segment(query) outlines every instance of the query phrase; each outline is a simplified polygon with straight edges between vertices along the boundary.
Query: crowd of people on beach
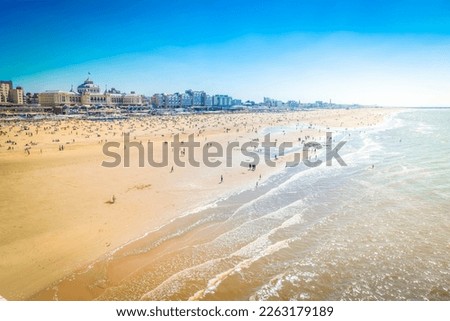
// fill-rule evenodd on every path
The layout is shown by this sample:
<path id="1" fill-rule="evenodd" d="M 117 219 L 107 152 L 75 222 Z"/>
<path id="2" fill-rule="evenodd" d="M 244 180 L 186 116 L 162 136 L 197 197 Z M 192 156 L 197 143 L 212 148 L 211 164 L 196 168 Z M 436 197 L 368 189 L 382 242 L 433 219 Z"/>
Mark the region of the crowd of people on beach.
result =
<path id="1" fill-rule="evenodd" d="M 331 128 L 343 130 L 353 126 L 370 126 L 382 120 L 384 113 L 374 114 L 371 120 L 365 120 L 363 116 L 353 115 L 348 111 L 333 111 L 334 119 L 322 111 L 279 113 L 194 115 L 165 115 L 138 118 L 120 119 L 105 121 L 95 121 L 83 119 L 45 119 L 37 121 L 28 120 L 18 121 L 0 121 L 0 137 L 5 138 L 0 144 L 0 155 L 4 152 L 16 152 L 18 147 L 22 146 L 25 155 L 32 157 L 33 149 L 38 148 L 39 154 L 51 154 L 56 148 L 60 152 L 81 149 L 85 146 L 95 144 L 103 144 L 110 141 L 117 141 L 123 138 L 125 134 L 129 134 L 134 140 L 163 142 L 166 144 L 177 135 L 185 138 L 192 134 L 198 139 L 205 141 L 208 147 L 212 145 L 211 141 L 222 135 L 227 137 L 228 144 L 245 140 L 251 140 L 256 146 L 263 138 L 264 134 L 270 133 L 276 137 L 275 142 L 279 144 L 282 137 L 296 135 L 295 140 L 299 144 L 318 139 L 323 133 Z M 257 172 L 257 163 L 248 163 L 248 171 Z M 224 183 L 224 174 L 220 174 L 219 185 Z M 184 148 L 180 150 L 180 157 L 187 156 Z M 274 154 L 274 161 L 278 161 L 282 155 Z M 313 150 L 310 156 L 317 158 L 317 151 Z M 110 200 L 110 204 L 117 202 L 114 195 Z M 170 173 L 174 173 L 174 166 L 170 165 Z M 341 121 L 344 114 L 346 121 Z M 255 187 L 259 184 L 257 179 Z M 292 126 L 287 130 L 286 126 Z"/>

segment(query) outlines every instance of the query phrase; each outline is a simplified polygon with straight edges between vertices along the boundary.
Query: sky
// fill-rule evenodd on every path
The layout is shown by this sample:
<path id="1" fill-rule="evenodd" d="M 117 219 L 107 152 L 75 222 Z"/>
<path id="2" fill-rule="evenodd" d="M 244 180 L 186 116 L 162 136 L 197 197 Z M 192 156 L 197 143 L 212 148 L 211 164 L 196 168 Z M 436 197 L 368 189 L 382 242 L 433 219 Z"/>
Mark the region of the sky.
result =
<path id="1" fill-rule="evenodd" d="M 114 1 L 96 0 L 61 1 L 51 0 L 2 0 L 0 31 L 0 80 L 13 80 L 15 85 L 23 86 L 26 92 L 41 92 L 47 90 L 68 90 L 81 84 L 88 76 L 103 89 L 113 87 L 126 92 L 133 91 L 144 94 L 181 92 L 187 89 L 204 90 L 210 94 L 228 94 L 239 99 L 261 101 L 263 97 L 308 102 L 319 100 L 343 103 L 376 104 L 382 106 L 450 106 L 450 1 L 446 0 L 389 0 L 356 1 L 330 0 L 280 0 L 276 1 L 252 0 L 196 0 L 186 1 L 118 0 Z"/>

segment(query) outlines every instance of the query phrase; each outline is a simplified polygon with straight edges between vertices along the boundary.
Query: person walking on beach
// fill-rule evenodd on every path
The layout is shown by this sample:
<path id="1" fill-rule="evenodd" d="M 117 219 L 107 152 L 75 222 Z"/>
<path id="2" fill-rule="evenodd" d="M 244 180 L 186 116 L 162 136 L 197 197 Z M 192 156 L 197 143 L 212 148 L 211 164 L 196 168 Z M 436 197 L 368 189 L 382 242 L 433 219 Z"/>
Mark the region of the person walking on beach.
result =
<path id="1" fill-rule="evenodd" d="M 220 183 L 223 183 L 223 175 L 221 175 L 220 179 Z"/>

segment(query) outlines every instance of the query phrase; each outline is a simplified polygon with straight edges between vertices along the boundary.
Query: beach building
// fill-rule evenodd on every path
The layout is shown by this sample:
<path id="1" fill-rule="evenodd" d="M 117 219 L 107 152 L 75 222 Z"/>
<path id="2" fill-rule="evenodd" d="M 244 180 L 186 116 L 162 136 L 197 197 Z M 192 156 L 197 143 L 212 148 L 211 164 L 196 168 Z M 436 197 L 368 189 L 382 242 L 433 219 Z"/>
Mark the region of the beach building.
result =
<path id="1" fill-rule="evenodd" d="M 130 94 L 127 94 L 123 95 L 123 100 L 121 104 L 121 105 L 128 106 L 139 106 L 143 104 L 143 102 L 142 95 L 137 94 L 133 91 L 131 91 Z M 111 98 L 113 97 L 111 96 L 110 96 Z"/>
<path id="2" fill-rule="evenodd" d="M 232 105 L 233 106 L 242 105 L 242 100 L 240 99 L 232 99 L 231 103 Z"/>
<path id="3" fill-rule="evenodd" d="M 13 85 L 12 81 L 0 81 L 0 104 L 8 104 L 23 105 L 24 103 L 24 93 L 23 88 L 19 86 L 13 89 Z"/>
<path id="4" fill-rule="evenodd" d="M 220 107 L 230 107 L 232 104 L 232 97 L 225 95 L 218 94 L 213 96 L 213 106 Z"/>
<path id="5" fill-rule="evenodd" d="M 81 96 L 72 91 L 50 90 L 39 94 L 39 104 L 42 106 L 47 106 L 52 107 L 68 105 L 70 106 L 81 105 Z"/>
<path id="6" fill-rule="evenodd" d="M 17 86 L 15 89 L 11 89 L 9 93 L 10 101 L 11 102 L 14 104 L 19 105 L 23 105 L 24 103 L 24 92 L 22 88 L 22 87 Z"/>
<path id="7" fill-rule="evenodd" d="M 185 91 L 186 94 L 190 95 L 190 96 L 192 100 L 192 106 L 195 107 L 205 106 L 206 93 L 203 91 L 194 91 L 190 89 Z"/>
<path id="8" fill-rule="evenodd" d="M 151 103 L 154 108 L 166 108 L 170 109 L 179 108 L 193 108 L 199 110 L 204 110 L 228 108 L 234 105 L 241 105 L 241 100 L 234 100 L 230 95 L 212 95 L 208 94 L 204 91 L 196 91 L 189 89 L 182 93 L 177 92 L 172 94 L 156 93 L 151 97 Z"/>
<path id="9" fill-rule="evenodd" d="M 181 104 L 180 99 L 179 93 L 176 93 L 172 94 L 167 94 L 166 97 L 167 107 L 170 108 L 176 108 L 180 107 Z"/>
<path id="10" fill-rule="evenodd" d="M 143 104 L 142 95 L 137 94 L 134 92 L 129 93 L 131 94 L 122 93 L 114 88 L 110 90 L 106 90 L 102 93 L 99 86 L 94 83 L 89 77 L 82 84 L 78 86 L 76 92 L 72 88 L 70 91 L 50 90 L 39 94 L 39 103 L 43 106 L 55 107 L 67 105 L 68 106 L 75 106 L 79 105 L 88 106 L 139 106 Z"/>
<path id="11" fill-rule="evenodd" d="M 0 103 L 8 103 L 9 97 L 9 92 L 12 87 L 12 82 L 10 81 L 0 81 Z"/>
<path id="12" fill-rule="evenodd" d="M 167 108 L 167 95 L 166 95 L 162 93 L 152 95 L 151 100 L 152 106 L 155 108 Z"/>
<path id="13" fill-rule="evenodd" d="M 205 105 L 207 108 L 212 107 L 213 103 L 213 97 L 210 95 L 206 94 L 205 97 Z"/>
<path id="14" fill-rule="evenodd" d="M 192 96 L 185 92 L 180 94 L 180 107 L 185 108 L 191 107 L 192 105 Z"/>

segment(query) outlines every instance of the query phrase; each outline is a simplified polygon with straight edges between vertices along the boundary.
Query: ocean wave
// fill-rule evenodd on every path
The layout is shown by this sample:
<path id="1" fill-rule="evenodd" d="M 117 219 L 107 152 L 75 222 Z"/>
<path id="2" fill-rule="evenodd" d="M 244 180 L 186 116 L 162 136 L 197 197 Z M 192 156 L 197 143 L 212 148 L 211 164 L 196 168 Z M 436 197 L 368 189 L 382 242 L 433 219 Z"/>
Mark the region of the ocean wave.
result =
<path id="1" fill-rule="evenodd" d="M 197 275 L 203 277 L 224 263 L 227 263 L 238 260 L 236 264 L 223 272 L 218 273 L 207 282 L 207 286 L 202 290 L 191 296 L 191 299 L 199 298 L 214 291 L 215 287 L 219 285 L 226 277 L 247 267 L 252 263 L 265 256 L 268 256 L 282 248 L 287 247 L 289 242 L 293 240 L 282 240 L 273 244 L 269 237 L 281 229 L 284 229 L 302 222 L 302 213 L 293 212 L 287 220 L 283 220 L 279 226 L 272 228 L 266 233 L 230 254 L 220 258 L 215 258 L 194 266 L 189 267 L 178 272 L 171 276 L 158 286 L 145 294 L 141 298 L 143 300 L 157 298 L 161 295 L 164 297 L 175 293 L 181 289 L 187 280 L 191 280 Z M 296 201 L 295 205 L 291 204 L 267 215 L 245 223 L 244 225 L 255 226 L 256 221 L 270 217 L 271 219 L 280 218 L 285 218 L 284 212 L 298 206 L 303 201 Z M 219 238 L 207 243 L 201 245 L 205 248 L 211 248 L 213 242 L 220 243 L 229 239 L 231 233 L 237 233 L 243 237 L 248 238 L 248 235 L 242 235 L 238 230 L 242 225 L 236 229 L 220 235 Z"/>
<path id="2" fill-rule="evenodd" d="M 271 255 L 276 252 L 282 249 L 289 247 L 289 242 L 292 240 L 283 240 L 278 242 L 274 244 L 269 244 L 267 237 L 262 237 L 255 241 L 251 246 L 255 247 L 259 254 L 243 260 L 233 267 L 217 275 L 208 281 L 207 286 L 203 289 L 197 292 L 188 299 L 191 300 L 199 300 L 203 298 L 208 294 L 214 293 L 222 282 L 231 275 L 235 273 L 239 273 L 243 269 L 249 268 L 252 264 L 257 261 L 263 257 Z M 243 252 L 241 250 L 236 253 L 232 255 L 238 255 Z"/>

